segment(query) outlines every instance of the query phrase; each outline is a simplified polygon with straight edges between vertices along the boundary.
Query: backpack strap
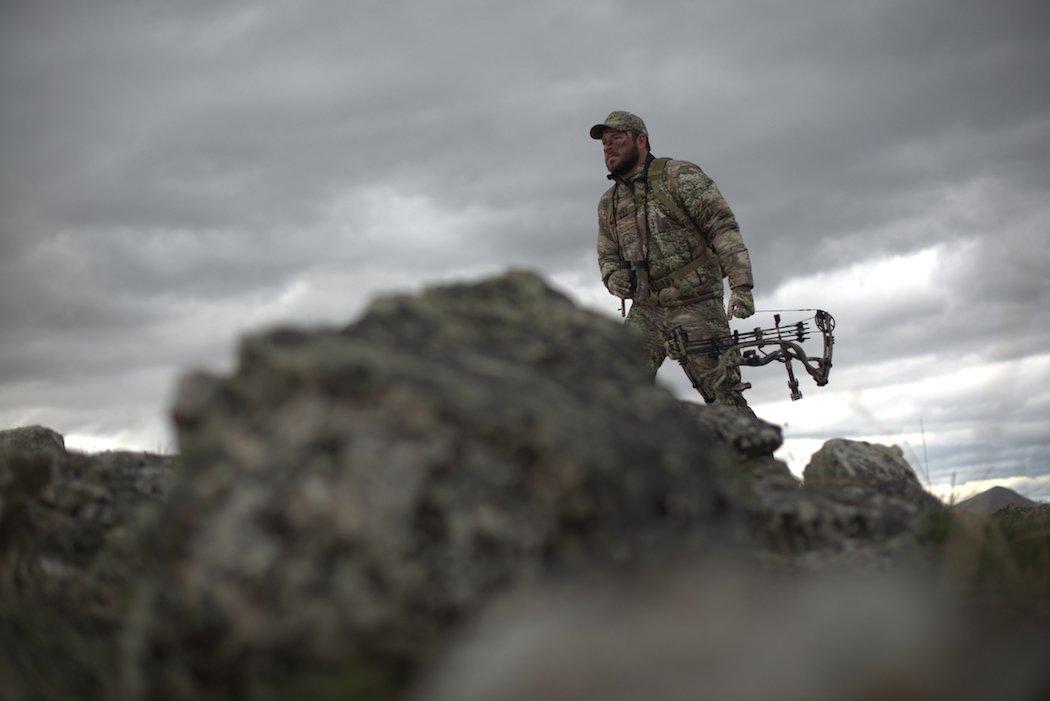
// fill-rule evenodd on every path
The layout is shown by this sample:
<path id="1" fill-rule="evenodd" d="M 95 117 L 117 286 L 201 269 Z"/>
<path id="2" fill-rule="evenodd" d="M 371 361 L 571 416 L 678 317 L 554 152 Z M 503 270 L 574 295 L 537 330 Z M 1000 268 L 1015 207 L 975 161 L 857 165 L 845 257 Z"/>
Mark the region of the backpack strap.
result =
<path id="1" fill-rule="evenodd" d="M 651 163 L 649 169 L 649 183 L 652 194 L 663 208 L 681 225 L 690 228 L 699 234 L 699 228 L 683 207 L 678 203 L 677 199 L 671 192 L 667 167 L 670 158 L 655 158 Z"/>
<path id="2" fill-rule="evenodd" d="M 618 184 L 614 182 L 610 197 L 607 214 L 607 218 L 610 235 L 616 236 L 618 246 L 619 244 L 619 238 L 616 226 L 616 203 Z M 622 250 L 621 246 L 621 259 L 623 259 Z"/>
<path id="3" fill-rule="evenodd" d="M 659 278 L 650 280 L 652 289 L 661 290 L 674 284 L 708 263 L 717 264 L 721 272 L 721 266 L 696 223 L 681 204 L 677 200 L 670 187 L 670 177 L 667 171 L 667 165 L 671 158 L 654 158 L 649 167 L 649 183 L 651 193 L 664 210 L 681 226 L 691 229 L 697 234 L 700 244 L 700 255 L 685 265 Z"/>

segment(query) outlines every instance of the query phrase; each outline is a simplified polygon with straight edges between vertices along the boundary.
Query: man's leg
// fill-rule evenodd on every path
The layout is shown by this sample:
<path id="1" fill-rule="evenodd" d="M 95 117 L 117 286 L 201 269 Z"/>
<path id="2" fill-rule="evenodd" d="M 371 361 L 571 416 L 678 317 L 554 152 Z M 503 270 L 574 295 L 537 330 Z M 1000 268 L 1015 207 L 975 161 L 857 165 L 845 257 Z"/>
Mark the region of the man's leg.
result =
<path id="1" fill-rule="evenodd" d="M 643 350 L 647 355 L 650 365 L 651 379 L 655 380 L 656 375 L 666 356 L 664 315 L 660 309 L 643 305 L 632 305 L 624 325 L 641 334 L 643 341 Z"/>
<path id="2" fill-rule="evenodd" d="M 744 389 L 741 380 L 738 364 L 731 357 L 697 356 L 690 356 L 687 375 L 692 375 L 691 379 L 699 379 L 701 385 L 698 389 L 708 404 L 729 405 L 747 409 L 748 405 L 742 393 Z M 730 331 L 720 299 L 707 301 L 684 306 L 676 310 L 671 319 L 671 324 L 683 326 L 691 339 L 699 340 L 728 335 Z"/>

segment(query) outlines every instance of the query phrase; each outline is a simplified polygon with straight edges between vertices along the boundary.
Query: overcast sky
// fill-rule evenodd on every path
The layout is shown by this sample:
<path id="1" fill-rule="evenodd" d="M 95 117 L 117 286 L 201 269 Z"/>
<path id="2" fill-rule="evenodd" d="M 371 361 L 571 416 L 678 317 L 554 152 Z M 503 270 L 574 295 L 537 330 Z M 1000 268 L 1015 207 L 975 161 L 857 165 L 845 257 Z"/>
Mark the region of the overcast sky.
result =
<path id="1" fill-rule="evenodd" d="M 943 495 L 954 478 L 960 496 L 993 480 L 1038 498 L 1050 499 L 1050 88 L 1050 5 L 1041 0 L 812 0 L 628 2 L 618 0 L 281 2 L 36 0 L 0 3 L 0 428 L 38 422 L 65 433 L 71 447 L 174 449 L 166 413 L 178 375 L 191 367 L 229 369 L 239 333 L 275 323 L 346 323 L 376 294 L 523 267 L 539 271 L 582 304 L 618 318 L 617 303 L 600 285 L 595 258 L 596 201 L 607 184 L 599 147 L 586 130 L 613 109 L 629 109 L 647 120 L 655 153 L 694 161 L 716 180 L 736 214 L 753 260 L 759 308 L 823 307 L 838 318 L 835 368 L 825 389 L 802 377 L 803 401 L 791 402 L 779 366 L 744 370 L 758 414 L 785 425 L 788 441 L 780 455 L 798 472 L 823 440 L 835 436 L 902 444 L 920 472 Z M 691 397 L 679 368 L 668 362 L 659 380 Z"/>

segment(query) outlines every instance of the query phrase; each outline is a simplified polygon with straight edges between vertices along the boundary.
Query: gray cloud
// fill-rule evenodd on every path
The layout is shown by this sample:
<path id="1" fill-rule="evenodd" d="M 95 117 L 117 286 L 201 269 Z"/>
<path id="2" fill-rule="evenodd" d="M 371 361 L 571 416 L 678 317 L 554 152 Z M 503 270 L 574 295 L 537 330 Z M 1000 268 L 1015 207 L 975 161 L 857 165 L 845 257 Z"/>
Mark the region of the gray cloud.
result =
<path id="1" fill-rule="evenodd" d="M 695 160 L 716 179 L 736 212 L 752 253 L 760 296 L 805 277 L 938 246 L 946 262 L 936 273 L 942 294 L 902 303 L 891 295 L 843 312 L 839 351 L 844 369 L 915 357 L 1024 359 L 1046 342 L 1048 209 L 1040 203 L 1050 186 L 1050 96 L 1043 86 L 1050 48 L 1044 36 L 1050 9 L 1037 1 L 833 2 L 657 2 L 641 10 L 624 0 L 482 4 L 466 2 L 268 2 L 6 2 L 0 12 L 0 132 L 6 164 L 0 173 L 0 367 L 0 416 L 14 416 L 29 400 L 28 385 L 61 405 L 57 382 L 93 397 L 82 412 L 61 414 L 69 427 L 118 412 L 120 394 L 104 388 L 135 369 L 153 372 L 152 392 L 180 366 L 216 362 L 239 328 L 289 318 L 338 322 L 355 313 L 375 291 L 517 265 L 594 286 L 595 201 L 605 186 L 598 149 L 585 130 L 612 108 L 634 109 L 647 119 L 657 153 Z M 947 465 L 989 458 L 961 445 L 937 458 Z M 956 421 L 985 426 L 995 417 L 955 411 Z M 781 381 L 761 380 L 754 394 L 773 397 Z M 806 299 L 795 304 L 835 307 L 838 300 Z"/>

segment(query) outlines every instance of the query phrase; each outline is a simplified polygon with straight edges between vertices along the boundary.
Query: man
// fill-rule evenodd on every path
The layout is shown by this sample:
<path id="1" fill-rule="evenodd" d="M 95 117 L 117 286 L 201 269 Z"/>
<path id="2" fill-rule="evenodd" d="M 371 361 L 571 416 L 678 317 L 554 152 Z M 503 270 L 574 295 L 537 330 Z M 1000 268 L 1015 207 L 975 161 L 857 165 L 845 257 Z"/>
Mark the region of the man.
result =
<path id="1" fill-rule="evenodd" d="M 682 325 L 692 340 L 727 335 L 729 317 L 746 318 L 754 313 L 750 259 L 733 214 L 713 181 L 698 166 L 686 161 L 653 158 L 649 138 L 643 119 L 626 111 L 612 111 L 604 121 L 590 128 L 590 136 L 603 142 L 605 164 L 613 184 L 600 198 L 598 209 L 598 260 L 602 281 L 613 296 L 634 300 L 625 324 L 639 331 L 644 338 L 654 378 L 666 355 L 665 341 L 671 329 Z M 747 408 L 738 367 L 713 357 L 694 357 L 685 365 L 686 374 L 707 402 Z M 731 292 L 727 309 L 723 309 L 723 276 L 728 277 Z"/>

